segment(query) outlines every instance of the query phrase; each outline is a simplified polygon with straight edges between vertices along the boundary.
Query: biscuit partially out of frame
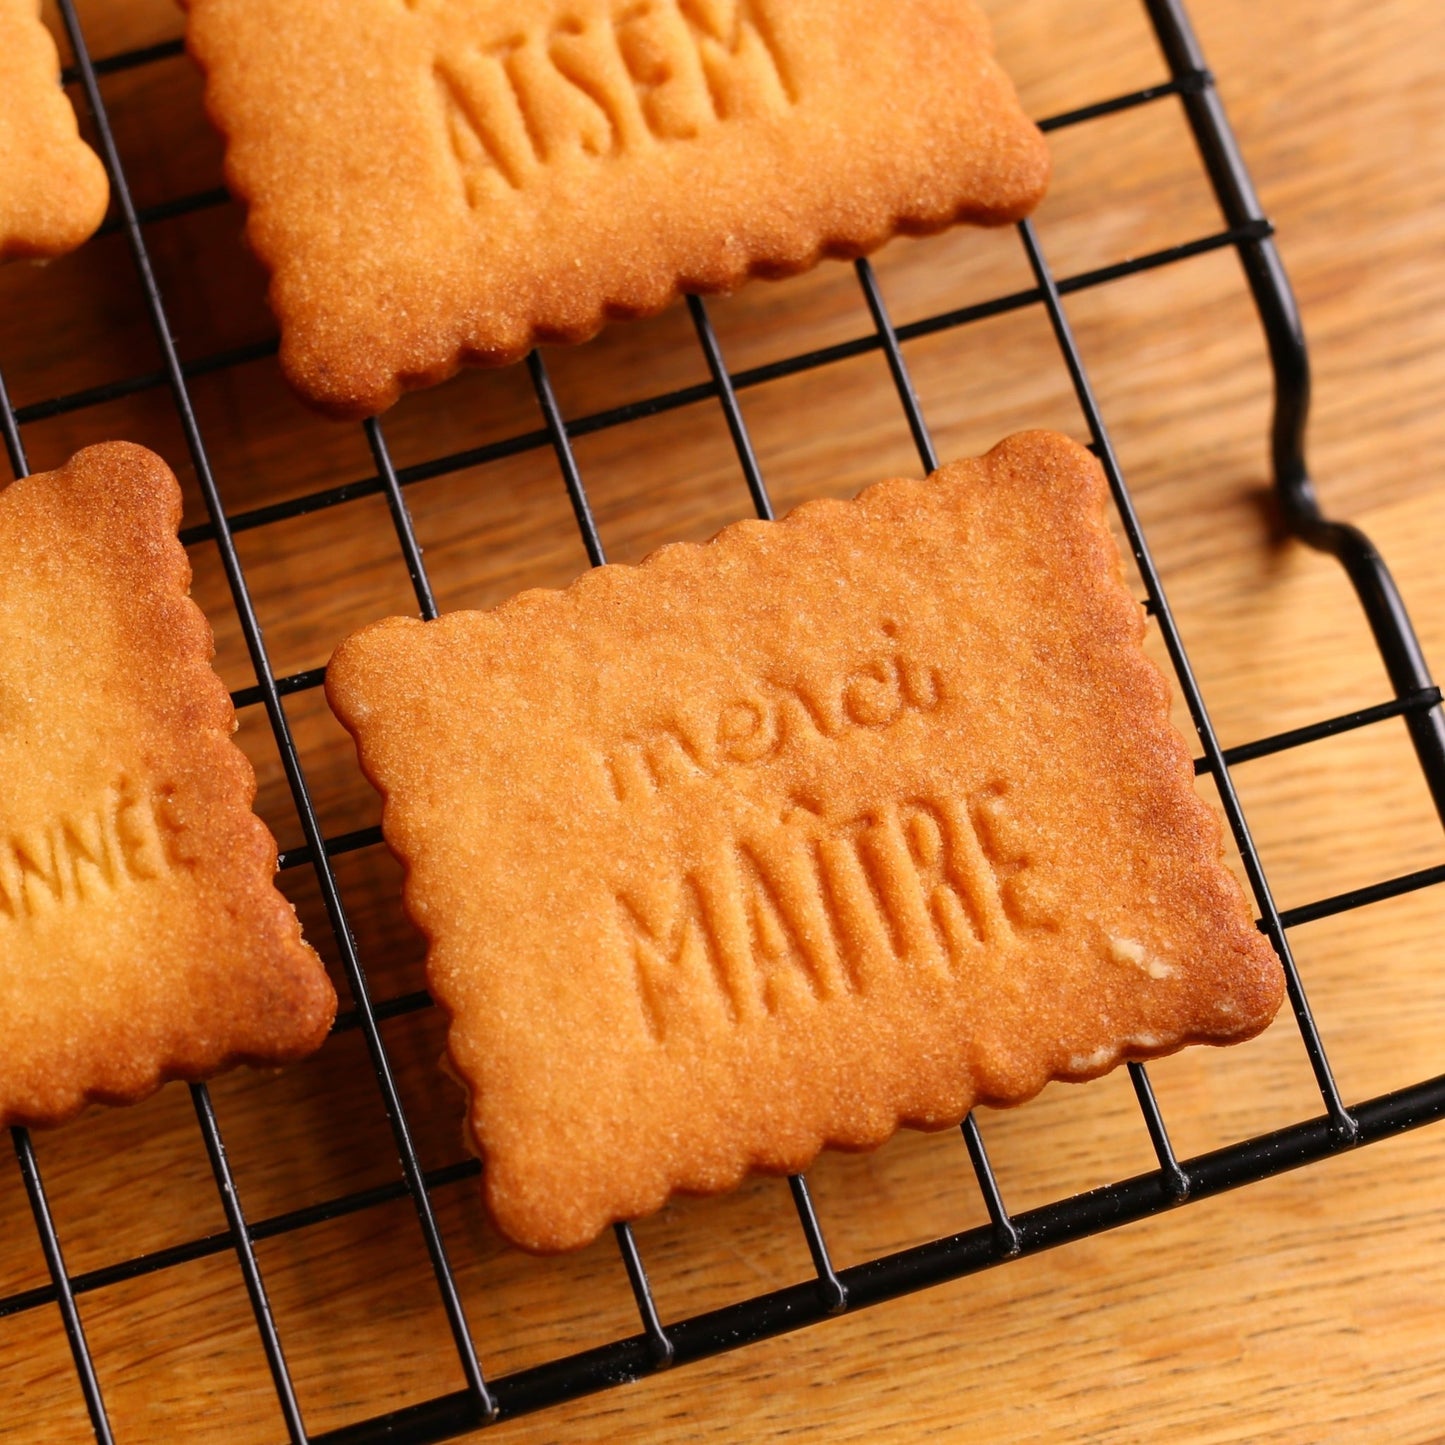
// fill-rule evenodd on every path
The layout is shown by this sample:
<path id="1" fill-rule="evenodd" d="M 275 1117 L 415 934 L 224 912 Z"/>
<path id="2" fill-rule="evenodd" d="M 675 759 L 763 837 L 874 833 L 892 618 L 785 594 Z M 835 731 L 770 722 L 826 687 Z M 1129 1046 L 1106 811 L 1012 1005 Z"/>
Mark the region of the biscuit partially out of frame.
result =
<path id="1" fill-rule="evenodd" d="M 956 1125 L 975 1103 L 1017 1104 L 1052 1079 L 1080 1080 L 1196 1042 L 1230 1043 L 1261 1031 L 1281 1002 L 1282 971 L 1222 859 L 1219 824 L 1195 792 L 1189 751 L 1169 721 L 1167 683 L 1142 650 L 1143 615 L 1122 581 L 1098 463 L 1068 439 L 1032 432 L 923 481 L 888 480 L 850 502 L 810 502 L 781 523 L 738 522 L 708 544 L 666 546 L 638 567 L 603 566 L 562 592 L 529 591 L 491 612 L 381 621 L 345 641 L 330 664 L 327 693 L 385 800 L 384 834 L 407 868 L 406 906 L 429 940 L 429 984 L 450 1018 L 449 1063 L 470 1094 L 467 1119 L 497 1226 L 521 1246 L 546 1251 L 582 1246 L 609 1222 L 654 1211 L 674 1191 L 724 1191 L 750 1170 L 798 1172 L 824 1147 L 872 1148 L 898 1128 Z"/>
<path id="2" fill-rule="evenodd" d="M 1041 198 L 1049 167 L 1043 137 L 1023 116 L 975 0 L 305 0 L 189 0 L 188 47 L 207 73 L 207 109 L 227 140 L 226 177 L 250 207 L 247 236 L 272 275 L 270 298 L 281 324 L 281 365 L 304 399 L 340 417 L 377 413 L 406 389 L 438 382 L 464 363 L 506 364 L 540 341 L 582 341 L 611 317 L 649 315 L 682 291 L 724 290 L 749 277 L 798 273 L 826 255 L 856 257 L 896 234 L 933 232 L 956 221 L 1003 223 L 1024 216 Z"/>
<path id="3" fill-rule="evenodd" d="M 275 888 L 276 842 L 250 808 L 256 790 L 252 767 L 232 739 L 236 718 L 225 688 L 208 663 L 214 647 L 208 623 L 187 594 L 191 568 L 175 533 L 182 509 L 178 485 L 162 461 L 138 446 L 112 442 L 83 450 L 59 471 L 22 478 L 0 493 L 0 859 L 0 1125 L 54 1125 L 90 1102 L 134 1103 L 170 1078 L 201 1079 L 238 1062 L 273 1064 L 300 1057 L 320 1045 L 334 1016 L 336 997 L 318 957 L 302 939 L 295 912 Z"/>
<path id="4" fill-rule="evenodd" d="M 60 85 L 57 51 L 49 32 L 40 20 L 40 0 L 0 0 L 0 257 L 52 257 L 77 247 L 98 228 L 108 205 L 108 185 L 103 165 L 78 134 L 76 117 Z"/>

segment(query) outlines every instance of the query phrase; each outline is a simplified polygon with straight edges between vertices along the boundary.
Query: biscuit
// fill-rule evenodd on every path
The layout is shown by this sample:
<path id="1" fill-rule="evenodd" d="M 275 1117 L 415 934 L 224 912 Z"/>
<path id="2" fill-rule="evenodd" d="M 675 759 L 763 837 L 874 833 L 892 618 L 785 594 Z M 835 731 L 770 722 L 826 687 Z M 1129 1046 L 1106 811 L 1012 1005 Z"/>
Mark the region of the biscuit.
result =
<path id="1" fill-rule="evenodd" d="M 465 363 L 508 364 L 540 342 L 583 341 L 610 318 L 654 314 L 682 291 L 725 291 L 748 277 L 793 275 L 827 256 L 858 257 L 897 233 L 931 233 L 959 220 L 1000 224 L 1026 215 L 1043 193 L 1050 163 L 1041 133 L 1023 116 L 975 0 L 306 0 L 189 0 L 188 48 L 207 74 L 207 110 L 227 141 L 226 175 L 233 191 L 249 204 L 248 239 L 271 274 L 270 302 L 281 323 L 281 365 L 303 399 L 341 418 L 379 413 L 404 390 L 443 381 Z"/>
<path id="2" fill-rule="evenodd" d="M 1018 1104 L 1053 1079 L 1081 1080 L 1197 1042 L 1236 1042 L 1262 1030 L 1281 1002 L 1283 972 L 1222 858 L 1219 823 L 1195 792 L 1189 750 L 1168 719 L 1168 684 L 1141 648 L 1144 624 L 1103 517 L 1107 488 L 1091 455 L 1062 436 L 1028 432 L 923 481 L 887 480 L 849 502 L 811 501 L 781 523 L 737 522 L 707 545 L 667 545 L 638 567 L 602 566 L 563 591 L 528 591 L 493 611 L 378 622 L 345 640 L 329 666 L 327 694 L 384 801 L 384 835 L 407 869 L 406 908 L 427 938 L 429 986 L 449 1017 L 448 1064 L 470 1093 L 466 1120 L 496 1225 L 517 1244 L 540 1252 L 581 1247 L 609 1222 L 655 1211 L 671 1193 L 725 1191 L 748 1171 L 799 1172 L 825 1147 L 871 1149 L 902 1125 L 931 1130 L 957 1124 L 974 1104 Z"/>
<path id="3" fill-rule="evenodd" d="M 0 831 L 0 1125 L 55 1125 L 91 1102 L 134 1103 L 170 1079 L 199 1080 L 239 1062 L 270 1065 L 297 1058 L 320 1046 L 334 1017 L 336 997 L 318 957 L 302 939 L 295 912 L 274 886 L 276 842 L 250 808 L 256 790 L 252 767 L 232 739 L 236 714 L 209 661 L 214 645 L 206 619 L 188 596 L 190 564 L 175 534 L 182 510 L 178 484 L 162 461 L 138 446 L 111 442 L 81 451 L 62 469 L 17 480 L 0 495 Z"/>
<path id="4" fill-rule="evenodd" d="M 55 44 L 40 18 L 40 0 L 0 0 L 0 165 L 0 258 L 55 256 L 80 246 L 100 225 L 108 204 L 108 183 L 103 165 L 79 136 L 76 117 L 59 84 L 59 65 Z"/>

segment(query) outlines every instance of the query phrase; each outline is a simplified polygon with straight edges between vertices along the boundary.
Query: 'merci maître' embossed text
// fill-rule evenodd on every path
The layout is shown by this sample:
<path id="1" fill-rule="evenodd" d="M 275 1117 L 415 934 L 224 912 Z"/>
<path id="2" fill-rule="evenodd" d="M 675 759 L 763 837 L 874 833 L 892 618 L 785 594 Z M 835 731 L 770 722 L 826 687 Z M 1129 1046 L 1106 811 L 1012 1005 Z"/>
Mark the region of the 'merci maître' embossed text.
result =
<path id="1" fill-rule="evenodd" d="M 489 37 L 463 32 L 449 17 L 433 67 L 447 138 L 468 204 L 477 207 L 493 196 L 520 189 L 549 166 L 576 156 L 599 158 L 696 138 L 721 121 L 783 108 L 797 100 L 793 73 L 757 0 L 614 0 L 599 11 L 563 8 L 540 22 Z M 406 0 L 410 9 L 422 11 L 427 0 Z"/>
<path id="2" fill-rule="evenodd" d="M 985 947 L 1004 946 L 1033 923 L 1017 876 L 1030 865 L 1027 856 L 1008 840 L 1007 784 L 994 780 L 967 797 L 917 795 L 839 812 L 814 796 L 786 796 L 777 807 L 754 802 L 740 787 L 744 823 L 732 825 L 706 861 L 679 873 L 661 895 L 615 892 L 615 920 L 627 949 L 637 996 L 651 1036 L 662 1039 L 708 997 L 733 1025 L 774 1013 L 789 1000 L 802 1006 L 848 994 L 866 995 L 879 970 L 923 969 L 943 980 L 956 979 L 959 965 Z M 738 779 L 764 766 L 793 740 L 843 745 L 856 733 L 888 731 L 910 714 L 931 714 L 946 702 L 949 688 L 939 669 L 917 665 L 895 647 L 819 692 L 795 683 L 764 682 L 719 708 L 709 727 L 660 726 L 613 749 L 603 762 L 612 795 L 622 808 L 668 797 L 696 781 Z"/>

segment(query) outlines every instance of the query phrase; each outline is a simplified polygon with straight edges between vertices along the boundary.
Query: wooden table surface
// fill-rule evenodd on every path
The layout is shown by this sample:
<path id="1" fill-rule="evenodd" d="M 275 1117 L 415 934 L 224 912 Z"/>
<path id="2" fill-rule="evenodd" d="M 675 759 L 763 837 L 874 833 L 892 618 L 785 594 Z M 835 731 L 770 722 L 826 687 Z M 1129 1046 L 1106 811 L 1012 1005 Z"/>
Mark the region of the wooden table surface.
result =
<path id="1" fill-rule="evenodd" d="M 1432 1129 L 875 1309 L 498 1427 L 506 1440 L 1136 1440 L 1421 1442 L 1445 1437 L 1445 1130 Z M 1445 85 L 1445 9 L 1433 0 L 1193 0 L 1192 11 L 1299 293 L 1318 380 L 1311 455 L 1325 507 L 1363 524 L 1394 566 L 1429 650 L 1445 657 L 1445 501 L 1436 460 L 1445 449 Z M 1268 366 L 1235 257 L 1219 252 L 1071 297 L 1069 310 L 1222 739 L 1230 745 L 1388 697 L 1383 670 L 1338 567 L 1281 538 L 1267 495 Z M 319 1431 L 460 1387 L 461 1379 L 409 1205 L 396 1202 L 261 1243 L 257 1251 L 308 1428 Z M 279 1441 L 285 1435 L 233 1253 L 225 1251 L 81 1296 L 82 1315 L 118 1441 Z M 1285 907 L 1442 861 L 1440 829 L 1398 721 L 1239 767 L 1235 775 L 1279 903 Z M 1293 931 L 1300 966 L 1346 1098 L 1359 1099 L 1445 1071 L 1444 894 L 1430 889 Z M 70 1270 L 79 1274 L 224 1227 L 186 1091 L 175 1085 L 139 1109 L 96 1114 L 35 1142 Z M 281 1076 L 229 1075 L 213 1091 L 246 1212 L 256 1220 L 397 1178 L 396 1159 L 357 1032 Z M 1056 134 L 1057 180 L 1038 225 L 1055 271 L 1068 275 L 1220 228 L 1175 100 Z M 636 1331 L 636 1314 L 611 1240 L 567 1260 L 531 1261 L 495 1239 L 469 1179 L 433 1196 L 485 1368 L 495 1376 Z M 407 489 L 441 605 L 488 605 L 524 586 L 565 584 L 585 563 L 553 458 L 539 449 Z M 241 550 L 278 673 L 317 666 L 354 625 L 414 605 L 382 499 L 373 497 L 241 534 Z M 121 237 L 109 236 L 50 266 L 0 272 L 0 367 L 17 405 L 154 369 L 158 360 Z M 577 451 L 610 557 L 623 561 L 747 514 L 748 501 L 719 410 L 710 402 L 585 437 Z M 883 360 L 876 352 L 746 392 L 743 406 L 778 509 L 917 466 Z M 971 454 L 1021 425 L 1084 429 L 1041 309 L 1032 309 L 909 344 L 908 358 L 942 454 Z M 305 414 L 264 358 L 196 380 L 196 411 L 233 513 L 373 472 L 361 433 Z M 636 1231 L 666 1321 L 808 1277 L 809 1262 L 781 1180 L 760 1179 L 725 1200 L 680 1202 Z M 983 1212 L 958 1135 L 902 1136 L 873 1157 L 827 1157 L 809 1177 L 836 1262 L 842 1266 L 981 1222 Z M 1029 112 L 1045 116 L 1164 78 L 1137 0 L 987 0 Z M 980 1120 L 1009 1206 L 1016 1211 L 1153 1166 L 1127 1081 L 1120 1075 Z M 1188 1155 L 1320 1112 L 1298 1036 L 1287 1016 L 1249 1046 L 1187 1052 L 1150 1069 L 1178 1151 Z M 270 336 L 261 275 L 239 242 L 240 209 L 224 204 L 148 228 L 182 354 L 193 359 Z M 188 61 L 177 57 L 106 81 L 119 140 L 141 205 L 217 185 L 218 154 Z M 851 268 L 832 264 L 799 281 L 752 287 L 712 309 L 734 370 L 870 330 Z M 548 360 L 569 417 L 705 378 L 684 312 L 678 309 Z M 0 1438 L 57 1442 L 90 1438 L 56 1307 L 0 1317 Z M 876 266 L 897 322 L 1027 285 L 1016 235 L 963 232 L 887 248 Z M 385 427 L 402 466 L 537 426 L 524 372 L 471 375 L 402 403 Z M 188 523 L 203 515 L 166 392 L 152 388 L 26 425 L 32 467 L 50 467 L 84 443 L 118 435 L 156 446 L 184 477 Z M 375 997 L 420 987 L 419 946 L 399 913 L 396 866 L 375 846 L 336 861 Z M 437 1075 L 438 1021 L 423 1011 L 384 1030 L 425 1163 L 458 1160 L 459 1095 Z M 316 691 L 287 702 L 309 780 L 328 831 L 374 823 L 378 807 Z M 82 15 L 97 56 L 180 33 L 171 0 L 84 0 Z M 0 1297 L 47 1282 L 17 1171 L 0 1168 Z M 213 547 L 194 545 L 195 592 L 216 626 L 221 671 L 233 688 L 253 680 Z M 300 835 L 263 714 L 248 708 L 239 735 L 258 766 L 261 809 L 286 847 Z M 336 963 L 315 884 L 303 868 L 284 877 L 317 946 Z"/>

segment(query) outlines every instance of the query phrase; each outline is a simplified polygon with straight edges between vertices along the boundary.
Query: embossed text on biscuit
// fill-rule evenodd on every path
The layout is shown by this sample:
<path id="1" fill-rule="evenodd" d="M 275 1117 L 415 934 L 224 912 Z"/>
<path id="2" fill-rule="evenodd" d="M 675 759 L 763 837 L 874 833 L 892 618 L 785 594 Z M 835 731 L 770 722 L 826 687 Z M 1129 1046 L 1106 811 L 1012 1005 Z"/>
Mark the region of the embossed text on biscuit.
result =
<path id="1" fill-rule="evenodd" d="M 463 32 L 452 10 L 441 20 L 433 71 L 448 141 L 469 206 L 482 206 L 488 197 L 519 189 L 549 166 L 574 156 L 599 158 L 699 137 L 721 121 L 778 110 L 797 100 L 793 72 L 760 0 L 613 0 L 601 9 L 565 7 L 538 23 L 480 37 L 481 16 Z M 412 10 L 428 10 L 425 0 L 415 0 Z"/>
<path id="2" fill-rule="evenodd" d="M 100 901 L 115 894 L 125 884 L 158 878 L 177 864 L 187 863 L 180 841 L 180 830 L 169 807 L 169 789 L 153 793 L 122 777 L 90 808 L 72 811 L 41 826 L 17 830 L 0 840 L 0 918 L 18 921 L 36 918 L 51 910 Z"/>
<path id="3" fill-rule="evenodd" d="M 1018 906 L 1018 886 L 1029 861 L 1002 842 L 996 819 L 1004 785 L 993 783 L 967 805 L 951 799 L 889 802 L 850 817 L 832 818 L 805 803 L 785 805 L 778 820 L 720 840 L 708 861 L 646 896 L 618 890 L 615 913 L 647 1029 L 659 1041 L 710 1013 L 730 1026 L 870 989 L 901 969 L 925 972 L 940 982 L 967 984 L 960 971 L 971 957 L 1012 944 L 1020 930 L 1042 925 Z"/>
<path id="4" fill-rule="evenodd" d="M 792 741 L 835 742 L 860 729 L 879 731 L 891 728 L 910 713 L 932 713 L 945 699 L 945 682 L 939 669 L 909 658 L 901 648 L 890 645 L 873 658 L 825 684 L 805 683 L 792 676 L 765 677 L 741 694 L 724 702 L 701 729 L 678 720 L 668 720 L 621 742 L 602 761 L 612 796 L 620 803 L 658 791 L 671 783 L 765 764 Z M 891 642 L 897 630 L 887 621 L 881 629 Z"/>

